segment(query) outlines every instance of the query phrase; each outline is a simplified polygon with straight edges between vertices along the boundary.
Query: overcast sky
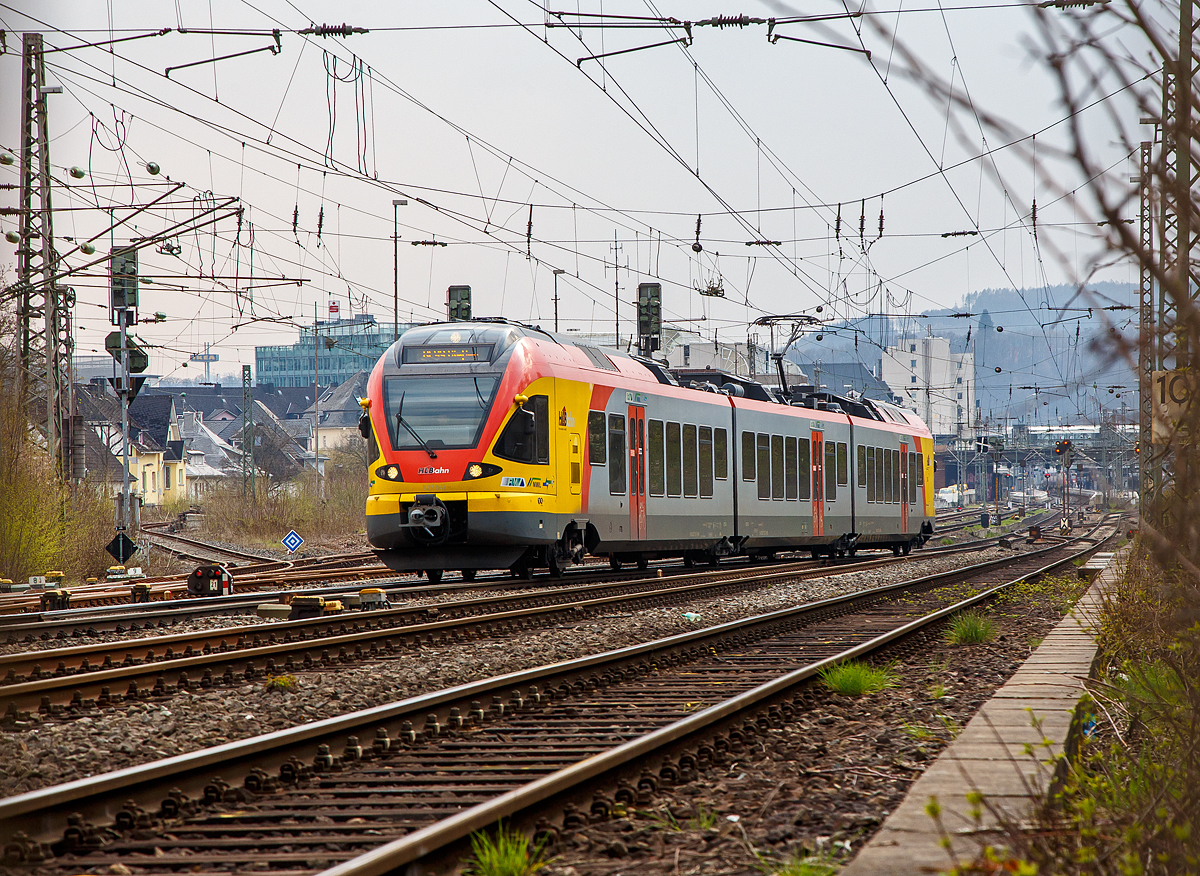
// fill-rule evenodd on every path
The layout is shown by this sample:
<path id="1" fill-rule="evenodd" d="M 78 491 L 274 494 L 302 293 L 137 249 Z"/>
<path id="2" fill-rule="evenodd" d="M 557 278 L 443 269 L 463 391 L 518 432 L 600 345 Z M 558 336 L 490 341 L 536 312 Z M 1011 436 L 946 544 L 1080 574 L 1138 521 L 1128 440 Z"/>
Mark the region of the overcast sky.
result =
<path id="1" fill-rule="evenodd" d="M 179 365 L 210 341 L 225 373 L 254 360 L 254 345 L 294 342 L 297 328 L 338 302 L 342 316 L 365 310 L 389 321 L 393 304 L 393 221 L 399 236 L 399 308 L 402 322 L 442 316 L 447 285 L 470 284 L 476 311 L 552 326 L 554 270 L 558 269 L 562 329 L 613 331 L 614 282 L 619 283 L 621 334 L 632 333 L 637 283 L 662 282 L 665 319 L 729 340 L 746 340 L 748 323 L 766 314 L 802 312 L 836 318 L 868 312 L 910 315 L 953 305 L 970 292 L 989 287 L 1036 287 L 1085 277 L 1136 283 L 1136 271 L 1121 261 L 1091 274 L 1103 236 L 1085 202 L 1062 196 L 1081 184 L 1068 164 L 1048 158 L 1066 135 L 1057 89 L 1033 46 L 1034 16 L 1027 5 L 921 0 L 871 0 L 859 18 L 832 1 L 801 8 L 747 0 L 737 12 L 756 17 L 823 16 L 825 21 L 776 24 L 770 44 L 767 24 L 691 27 L 692 40 L 588 61 L 589 57 L 687 37 L 682 26 L 600 27 L 586 13 L 701 21 L 729 4 L 586 1 L 547 7 L 518 2 L 312 2 L 277 0 L 56 2 L 0 3 L 8 50 L 0 59 L 0 147 L 19 150 L 20 33 L 38 29 L 49 47 L 66 48 L 169 30 L 166 34 L 47 54 L 48 81 L 64 91 L 49 98 L 57 250 L 64 253 L 157 196 L 166 200 L 95 241 L 98 252 L 168 228 L 232 197 L 243 207 L 241 230 L 232 217 L 142 252 L 143 316 L 161 309 L 169 320 L 139 330 L 154 349 L 151 371 L 181 377 L 199 373 Z M 1137 112 L 1127 93 L 1100 101 L 1083 119 L 1113 180 L 1127 182 L 1136 165 L 1112 128 L 1112 113 L 1137 136 Z M 79 353 L 101 350 L 108 324 L 107 281 L 99 268 L 76 278 Z M 953 108 L 910 76 L 909 56 L 955 90 Z M 312 24 L 345 24 L 370 32 L 325 37 L 295 33 Z M 979 120 L 984 114 L 1005 119 L 1024 140 L 1016 147 Z M 0 240 L 0 264 L 15 265 L 14 247 Z M 1097 87 L 1093 100 L 1119 89 L 1116 79 Z M 2 167 L 0 183 L 18 182 L 15 167 Z M 165 70 L 258 49 L 241 57 Z M 1132 34 L 1109 34 L 1137 50 Z M 1029 214 L 1037 198 L 1037 241 Z"/>

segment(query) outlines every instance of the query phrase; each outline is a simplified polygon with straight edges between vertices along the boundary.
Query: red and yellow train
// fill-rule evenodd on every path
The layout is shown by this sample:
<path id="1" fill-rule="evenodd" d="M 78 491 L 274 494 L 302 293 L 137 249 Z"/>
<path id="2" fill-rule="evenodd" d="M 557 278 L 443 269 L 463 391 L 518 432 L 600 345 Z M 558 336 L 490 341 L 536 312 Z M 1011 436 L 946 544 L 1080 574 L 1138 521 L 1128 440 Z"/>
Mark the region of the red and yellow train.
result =
<path id="1" fill-rule="evenodd" d="M 470 580 L 479 569 L 508 569 L 527 578 L 538 567 L 556 574 L 590 554 L 619 564 L 668 557 L 714 563 L 726 556 L 768 557 L 784 550 L 846 555 L 868 545 L 906 553 L 933 533 L 933 441 L 921 419 L 900 407 L 798 387 L 782 393 L 745 379 L 713 371 L 673 373 L 657 362 L 521 325 L 496 320 L 425 325 L 408 331 L 382 356 L 370 375 L 360 428 L 370 443 L 370 488 L 366 508 L 368 541 L 391 569 L 426 572 L 435 581 L 447 570 L 459 570 Z"/>

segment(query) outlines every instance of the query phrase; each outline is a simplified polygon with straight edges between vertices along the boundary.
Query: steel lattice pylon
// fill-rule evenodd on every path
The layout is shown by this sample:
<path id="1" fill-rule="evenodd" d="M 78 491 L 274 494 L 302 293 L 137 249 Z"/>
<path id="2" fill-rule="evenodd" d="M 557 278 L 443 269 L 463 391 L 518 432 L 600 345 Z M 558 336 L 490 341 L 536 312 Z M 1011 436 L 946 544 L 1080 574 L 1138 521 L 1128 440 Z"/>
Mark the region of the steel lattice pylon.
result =
<path id="1" fill-rule="evenodd" d="M 1175 487 L 1177 465 L 1187 461 L 1176 456 L 1174 443 L 1156 447 L 1152 442 L 1154 406 L 1152 372 L 1192 369 L 1190 335 L 1197 327 L 1197 293 L 1200 288 L 1200 219 L 1198 215 L 1200 170 L 1192 144 L 1198 130 L 1196 89 L 1200 78 L 1200 61 L 1194 49 L 1200 0 L 1181 0 L 1179 14 L 1179 52 L 1174 59 L 1168 58 L 1163 66 L 1161 150 L 1157 166 L 1152 160 L 1150 143 L 1142 143 L 1140 162 L 1141 208 L 1140 356 L 1139 360 L 1141 479 L 1142 513 L 1152 522 L 1161 523 L 1162 498 Z M 1155 257 L 1152 239 L 1154 197 L 1157 193 L 1159 246 Z M 1156 297 L 1153 267 L 1160 271 Z"/>
<path id="2" fill-rule="evenodd" d="M 253 414 L 253 389 L 250 365 L 244 365 L 242 370 L 243 386 L 242 460 L 243 472 L 243 497 L 252 501 L 255 497 L 254 431 Z"/>
<path id="3" fill-rule="evenodd" d="M 26 411 L 32 397 L 44 397 L 47 445 L 61 476 L 69 473 L 70 442 L 68 436 L 70 419 L 72 338 L 70 323 L 71 290 L 54 283 L 59 260 L 54 249 L 43 41 L 40 33 L 24 33 L 21 90 L 21 170 L 19 216 L 18 276 L 15 291 L 19 327 L 18 350 L 19 397 Z"/>
<path id="4" fill-rule="evenodd" d="M 1140 314 L 1139 361 L 1139 482 L 1142 499 L 1142 514 L 1147 514 L 1159 492 L 1155 465 L 1151 462 L 1155 449 L 1152 444 L 1152 376 L 1158 365 L 1157 358 L 1158 347 L 1155 326 L 1155 287 L 1152 268 L 1153 260 L 1153 226 L 1152 211 L 1153 171 L 1151 142 L 1142 142 L 1140 149 L 1139 175 L 1140 203 L 1139 242 L 1140 246 L 1140 277 L 1139 292 Z"/>

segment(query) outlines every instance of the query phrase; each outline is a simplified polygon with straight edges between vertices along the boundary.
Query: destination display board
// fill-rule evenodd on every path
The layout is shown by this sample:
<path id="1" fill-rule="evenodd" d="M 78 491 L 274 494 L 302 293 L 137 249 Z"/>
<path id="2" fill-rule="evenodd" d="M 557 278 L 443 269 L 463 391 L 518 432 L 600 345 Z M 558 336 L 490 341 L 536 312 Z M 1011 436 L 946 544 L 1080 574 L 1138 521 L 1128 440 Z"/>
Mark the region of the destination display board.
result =
<path id="1" fill-rule="evenodd" d="M 466 345 L 434 345 L 414 347 L 405 347 L 403 351 L 402 364 L 408 364 L 456 362 L 458 363 L 485 362 L 490 361 L 493 344 L 468 344 Z"/>

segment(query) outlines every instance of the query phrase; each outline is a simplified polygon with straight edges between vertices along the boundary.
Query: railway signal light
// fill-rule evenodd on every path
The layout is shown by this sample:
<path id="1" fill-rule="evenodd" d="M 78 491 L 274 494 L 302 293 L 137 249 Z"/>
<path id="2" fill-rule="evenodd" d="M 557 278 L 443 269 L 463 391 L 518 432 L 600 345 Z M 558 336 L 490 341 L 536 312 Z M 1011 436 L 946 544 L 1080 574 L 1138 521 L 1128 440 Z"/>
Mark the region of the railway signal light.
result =
<path id="1" fill-rule="evenodd" d="M 638 330 L 640 351 L 645 355 L 659 349 L 662 322 L 661 307 L 661 283 L 641 283 L 638 287 Z"/>
<path id="2" fill-rule="evenodd" d="M 467 285 L 457 285 L 448 287 L 447 294 L 447 310 L 449 319 L 453 321 L 458 320 L 464 321 L 472 319 L 471 296 L 471 287 Z"/>
<path id="3" fill-rule="evenodd" d="M 117 313 L 126 310 L 137 310 L 139 304 L 138 261 L 138 250 L 121 247 L 113 249 L 110 256 L 110 270 L 111 282 L 110 305 L 113 312 L 113 323 L 117 324 Z"/>
<path id="4" fill-rule="evenodd" d="M 127 335 L 125 339 L 125 352 L 129 358 L 129 371 L 134 374 L 139 374 L 145 371 L 149 366 L 148 354 L 136 342 L 133 338 Z M 120 331 L 112 331 L 106 337 L 105 343 L 106 351 L 118 362 L 122 362 L 123 358 L 122 353 Z"/>

